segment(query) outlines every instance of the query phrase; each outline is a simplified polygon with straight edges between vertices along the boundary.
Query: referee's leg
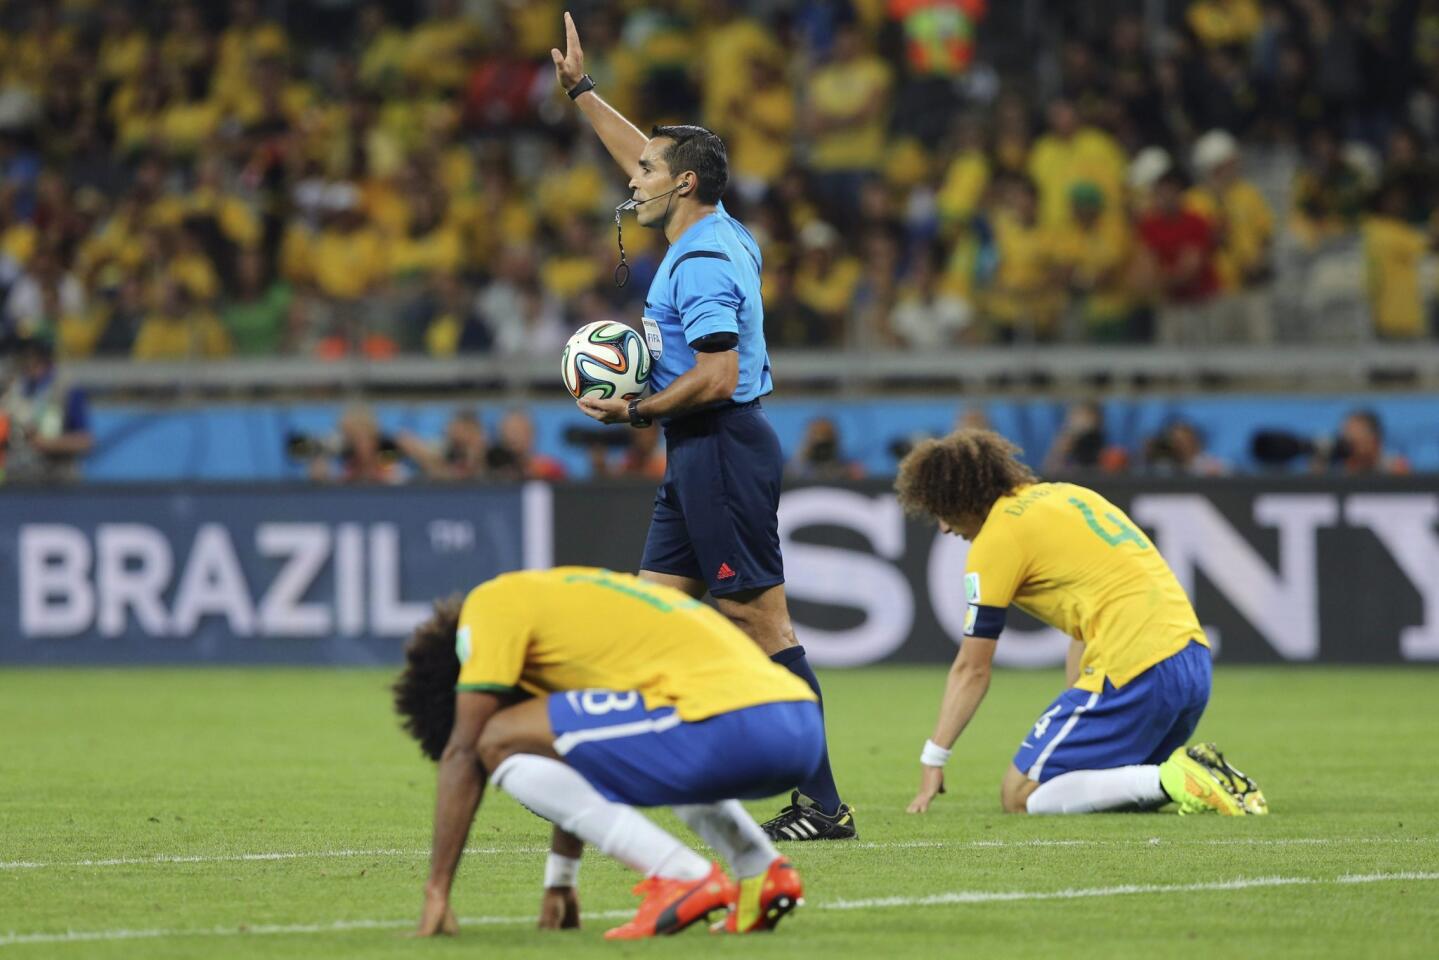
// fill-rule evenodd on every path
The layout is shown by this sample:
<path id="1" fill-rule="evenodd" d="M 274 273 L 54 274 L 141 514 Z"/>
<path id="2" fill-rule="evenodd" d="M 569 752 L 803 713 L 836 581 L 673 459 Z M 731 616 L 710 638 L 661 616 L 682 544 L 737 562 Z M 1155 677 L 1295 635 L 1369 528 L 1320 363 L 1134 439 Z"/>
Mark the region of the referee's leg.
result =
<path id="1" fill-rule="evenodd" d="M 783 584 L 772 585 L 715 598 L 718 609 L 755 641 L 764 653 L 772 658 L 786 650 L 799 645 L 788 611 Z"/>
<path id="2" fill-rule="evenodd" d="M 804 649 L 798 643 L 789 614 L 783 583 L 715 598 L 718 609 L 749 635 L 770 658 L 805 681 L 816 695 L 823 711 L 823 695 L 817 678 L 807 660 Z M 830 817 L 840 815 L 842 803 L 832 771 L 826 743 L 821 763 L 812 777 L 797 786 L 801 793 L 812 800 L 822 813 Z"/>

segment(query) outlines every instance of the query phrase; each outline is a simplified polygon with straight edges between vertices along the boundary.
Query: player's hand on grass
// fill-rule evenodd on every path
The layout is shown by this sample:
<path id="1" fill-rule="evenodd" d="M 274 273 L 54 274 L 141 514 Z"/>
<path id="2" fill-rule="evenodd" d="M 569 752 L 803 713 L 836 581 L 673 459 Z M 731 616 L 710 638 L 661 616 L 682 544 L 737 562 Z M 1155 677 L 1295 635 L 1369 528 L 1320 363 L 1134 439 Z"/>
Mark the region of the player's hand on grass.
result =
<path id="1" fill-rule="evenodd" d="M 584 74 L 583 54 L 578 33 L 570 12 L 565 12 L 564 18 L 566 37 L 566 48 L 563 54 L 556 48 L 552 48 L 551 55 L 555 68 L 557 79 L 562 88 L 567 92 L 581 81 Z"/>
<path id="2" fill-rule="evenodd" d="M 577 405 L 585 414 L 602 423 L 608 424 L 629 423 L 628 401 L 621 398 L 606 399 L 590 397 L 583 397 L 577 400 Z"/>
<path id="3" fill-rule="evenodd" d="M 448 900 L 448 896 L 427 891 L 421 921 L 412 936 L 419 937 L 429 937 L 439 935 L 456 935 L 459 931 L 459 924 Z"/>
<path id="4" fill-rule="evenodd" d="M 942 767 L 922 765 L 921 784 L 918 792 L 907 808 L 908 813 L 923 813 L 927 811 L 932 801 L 937 795 L 945 793 L 944 779 Z"/>
<path id="5" fill-rule="evenodd" d="M 580 925 L 580 913 L 576 890 L 572 887 L 551 887 L 544 890 L 541 902 L 538 925 L 538 929 L 578 929 Z"/>

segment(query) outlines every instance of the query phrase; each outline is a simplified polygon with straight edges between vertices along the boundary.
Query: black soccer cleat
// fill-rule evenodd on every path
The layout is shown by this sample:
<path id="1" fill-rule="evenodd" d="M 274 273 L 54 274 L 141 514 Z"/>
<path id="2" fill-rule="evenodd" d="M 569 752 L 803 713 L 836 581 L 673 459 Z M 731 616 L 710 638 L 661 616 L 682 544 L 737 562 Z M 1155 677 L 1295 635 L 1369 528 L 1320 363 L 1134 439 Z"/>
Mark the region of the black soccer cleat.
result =
<path id="1" fill-rule="evenodd" d="M 783 808 L 777 816 L 761 825 L 768 837 L 774 841 L 798 841 L 858 839 L 852 808 L 846 804 L 841 804 L 834 816 L 826 815 L 796 790 L 791 794 L 791 803 Z"/>

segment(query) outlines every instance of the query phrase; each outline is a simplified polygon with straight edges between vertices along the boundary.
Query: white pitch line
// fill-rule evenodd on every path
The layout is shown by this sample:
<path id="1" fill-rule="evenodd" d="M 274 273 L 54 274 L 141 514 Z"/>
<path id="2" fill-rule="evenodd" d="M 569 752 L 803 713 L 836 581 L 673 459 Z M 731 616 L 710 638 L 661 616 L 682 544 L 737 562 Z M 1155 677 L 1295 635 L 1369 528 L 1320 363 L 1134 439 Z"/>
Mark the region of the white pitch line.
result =
<path id="1" fill-rule="evenodd" d="M 1233 880 L 1176 885 L 1127 885 L 1093 888 L 1071 888 L 1048 892 L 1020 891 L 999 892 L 969 891 L 950 892 L 917 898 L 896 897 L 859 900 L 839 900 L 821 904 L 821 909 L 845 910 L 1019 901 L 1042 901 L 1150 894 L 1226 891 L 1268 887 L 1351 884 L 1403 881 L 1439 881 L 1439 873 L 1417 872 L 1403 872 L 1387 874 L 1345 875 L 1336 878 L 1282 877 L 1238 878 Z"/>
<path id="2" fill-rule="evenodd" d="M 980 904 L 996 902 L 1039 901 L 1236 890 L 1272 887 L 1350 885 L 1389 882 L 1439 881 L 1439 872 L 1404 872 L 1320 877 L 1262 877 L 1173 885 L 1130 885 L 1038 891 L 956 891 L 921 897 L 897 897 L 860 900 L 838 900 L 813 904 L 818 910 L 846 910 Z M 413 919 L 395 920 L 361 919 L 319 924 L 271 924 L 228 927 L 135 929 L 0 934 L 0 947 L 25 945 L 169 938 L 328 933 L 368 930 L 402 929 L 413 925 Z M 460 924 L 474 926 L 534 923 L 533 915 L 521 916 L 489 916 L 462 918 Z M 611 910 L 584 914 L 593 919 L 628 916 L 630 911 Z"/>
<path id="3" fill-rule="evenodd" d="M 95 931 L 69 931 L 62 933 L 0 934 L 0 947 L 33 944 L 47 944 L 167 938 L 329 933 L 370 930 L 405 929 L 415 925 L 412 918 L 400 920 L 358 919 L 309 924 L 261 924 L 230 927 L 131 929 Z M 533 922 L 535 917 L 501 916 L 460 917 L 461 926 L 507 925 Z M 602 918 L 629 917 L 633 911 L 596 911 L 586 913 L 585 917 Z"/>
<path id="4" fill-rule="evenodd" d="M 1439 842 L 1439 837 L 1360 837 L 1338 838 L 1183 838 L 1173 839 L 1151 837 L 1143 839 L 1107 840 L 1085 839 L 972 840 L 968 841 L 925 840 L 878 842 L 861 842 L 825 845 L 820 849 L 900 849 L 955 848 L 984 849 L 991 848 L 1157 846 L 1322 846 L 1347 844 L 1413 845 Z"/>
<path id="5" fill-rule="evenodd" d="M 192 855 L 160 855 L 149 857 L 91 859 L 47 862 L 33 861 L 18 861 L 0 862 L 0 870 L 37 869 L 56 867 L 98 867 L 167 864 L 191 864 L 295 860 L 306 859 L 333 859 L 379 857 L 427 857 L 430 851 L 419 849 L 391 849 L 357 850 L 344 850 L 269 852 L 210 856 Z M 549 848 L 541 846 L 516 846 L 507 847 L 467 848 L 464 853 L 474 855 L 519 854 L 535 854 L 547 852 Z"/>

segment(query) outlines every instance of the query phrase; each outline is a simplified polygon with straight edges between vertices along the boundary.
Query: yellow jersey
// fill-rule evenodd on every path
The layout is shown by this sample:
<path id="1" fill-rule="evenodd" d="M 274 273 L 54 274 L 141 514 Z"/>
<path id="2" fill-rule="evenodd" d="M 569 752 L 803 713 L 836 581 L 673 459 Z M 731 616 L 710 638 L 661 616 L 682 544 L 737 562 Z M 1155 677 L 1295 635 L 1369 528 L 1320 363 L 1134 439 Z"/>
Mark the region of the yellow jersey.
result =
<path id="1" fill-rule="evenodd" d="M 1053 231 L 1040 224 L 1030 225 L 1011 215 L 1002 212 L 993 218 L 995 246 L 998 253 L 998 266 L 983 304 L 989 319 L 999 327 L 1012 328 L 1026 322 L 1042 334 L 1051 333 L 1063 310 L 1063 288 L 1054 282 L 1055 247 Z"/>
<path id="2" fill-rule="evenodd" d="M 1056 262 L 1069 270 L 1072 277 L 1085 291 L 1080 300 L 1083 316 L 1089 323 L 1097 325 L 1120 321 L 1127 315 L 1132 305 L 1127 267 L 1132 260 L 1134 241 L 1132 228 L 1127 217 L 1104 216 L 1088 227 L 1075 220 L 1052 231 L 1052 253 Z"/>
<path id="3" fill-rule="evenodd" d="M 1083 127 L 1067 140 L 1051 134 L 1041 136 L 1035 143 L 1028 158 L 1027 171 L 1038 187 L 1040 204 L 1040 222 L 1046 226 L 1062 225 L 1073 218 L 1069 192 L 1076 183 L 1088 181 L 1098 187 L 1104 195 L 1104 210 L 1123 210 L 1124 185 L 1128 161 L 1123 149 L 1113 137 L 1098 128 Z"/>
<path id="4" fill-rule="evenodd" d="M 675 589 L 641 581 L 632 575 L 587 567 L 561 567 L 544 571 L 524 571 L 501 575 L 471 590 L 462 607 L 455 643 L 461 664 L 458 691 L 509 692 L 517 689 L 536 695 L 573 690 L 598 689 L 640 692 L 648 710 L 670 705 L 686 723 L 761 704 L 817 699 L 803 681 L 769 660 L 744 633 L 716 610 Z"/>
<path id="5" fill-rule="evenodd" d="M 1370 303 L 1374 329 L 1381 337 L 1396 339 L 1424 337 L 1427 331 L 1422 284 L 1423 261 L 1428 251 L 1429 240 L 1425 232 L 1402 220 L 1384 216 L 1366 218 L 1362 228 Z"/>
<path id="6" fill-rule="evenodd" d="M 967 635 L 997 639 L 1010 604 L 1086 644 L 1075 688 L 1101 692 L 1106 680 L 1120 688 L 1153 665 L 1182 650 L 1192 640 L 1209 646 L 1192 605 L 1157 549 L 1123 511 L 1092 490 L 1070 483 L 1035 483 L 997 500 L 971 545 L 966 566 Z"/>
<path id="7" fill-rule="evenodd" d="M 894 80 L 892 68 L 882 58 L 867 55 L 848 62 L 836 62 L 820 68 L 808 79 L 809 109 L 838 122 L 835 128 L 810 138 L 810 168 L 820 172 L 864 170 L 877 171 L 882 167 L 890 141 L 887 134 L 889 115 L 888 105 Z M 861 122 L 852 123 L 867 103 L 877 99 L 886 106 Z"/>
<path id="8" fill-rule="evenodd" d="M 1206 188 L 1193 188 L 1186 196 L 1185 204 L 1188 209 L 1210 221 L 1221 234 L 1221 244 L 1215 255 L 1215 264 L 1221 288 L 1225 290 L 1238 290 L 1250 285 L 1250 277 L 1264 265 L 1275 230 L 1275 217 L 1266 200 L 1253 184 L 1241 180 L 1228 185 L 1220 195 Z"/>

